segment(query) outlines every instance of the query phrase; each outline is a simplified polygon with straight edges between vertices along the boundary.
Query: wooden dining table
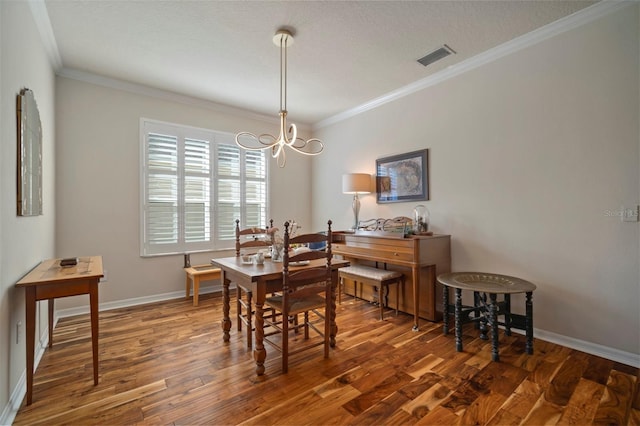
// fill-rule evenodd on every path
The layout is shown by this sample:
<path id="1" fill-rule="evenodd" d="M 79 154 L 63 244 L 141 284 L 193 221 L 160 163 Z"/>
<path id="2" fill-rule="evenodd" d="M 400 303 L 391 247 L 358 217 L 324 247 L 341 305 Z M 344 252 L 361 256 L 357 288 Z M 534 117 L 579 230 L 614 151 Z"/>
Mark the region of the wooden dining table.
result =
<path id="1" fill-rule="evenodd" d="M 223 287 L 223 318 L 221 322 L 224 342 L 229 342 L 232 324 L 230 316 L 230 297 L 229 288 L 231 282 L 240 283 L 252 290 L 255 306 L 255 345 L 253 353 L 256 364 L 256 375 L 263 375 L 265 370 L 264 363 L 267 355 L 264 345 L 264 305 L 267 294 L 283 290 L 283 263 L 266 259 L 262 265 L 243 263 L 240 257 L 233 257 L 217 258 L 211 259 L 211 264 L 221 269 L 221 279 Z M 348 261 L 340 259 L 332 259 L 332 271 L 331 278 L 332 282 L 330 299 L 331 299 L 329 316 L 330 320 L 330 346 L 335 348 L 335 339 L 338 329 L 335 319 L 336 315 L 336 290 L 338 286 L 338 269 L 349 265 Z M 311 260 L 308 265 L 300 266 L 290 266 L 290 270 L 323 266 L 327 262 L 323 259 Z"/>

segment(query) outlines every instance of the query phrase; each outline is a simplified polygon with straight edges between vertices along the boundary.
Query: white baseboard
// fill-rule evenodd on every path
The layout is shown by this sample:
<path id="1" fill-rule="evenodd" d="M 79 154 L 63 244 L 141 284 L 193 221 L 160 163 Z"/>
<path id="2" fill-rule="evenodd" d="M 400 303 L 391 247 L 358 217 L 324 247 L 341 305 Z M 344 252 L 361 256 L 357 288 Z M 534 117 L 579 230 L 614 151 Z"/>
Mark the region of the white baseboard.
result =
<path id="1" fill-rule="evenodd" d="M 11 425 L 13 422 L 23 400 L 26 394 L 26 368 L 22 373 L 16 385 L 11 394 L 7 404 L 0 415 L 0 425 Z M 36 351 L 34 357 L 34 371 L 36 370 L 38 365 L 44 354 L 45 350 L 48 345 L 48 329 L 45 329 L 43 333 L 36 343 Z"/>
<path id="2" fill-rule="evenodd" d="M 640 368 L 640 354 L 631 353 L 547 331 L 539 329 L 534 329 L 534 338 L 557 344 L 637 368 Z M 0 416 L 0 425 L 11 425 L 26 393 L 26 371 L 23 371 L 21 377 L 12 393 L 8 403 Z M 99 304 L 99 311 L 103 311 L 162 301 L 184 297 L 184 293 L 180 291 L 167 293 Z M 65 309 L 55 312 L 54 327 L 60 317 L 61 318 L 89 313 L 89 306 Z M 36 369 L 48 344 L 48 329 L 38 341 L 34 363 L 34 369 Z M 222 291 L 222 287 L 218 285 L 201 288 L 199 294 L 206 294 Z M 525 333 L 520 330 L 513 329 L 512 331 L 518 333 Z"/>
<path id="3" fill-rule="evenodd" d="M 640 354 L 636 354 L 628 352 L 590 342 L 577 339 L 547 331 L 534 328 L 534 338 L 557 344 L 614 361 L 640 369 Z"/>
<path id="4" fill-rule="evenodd" d="M 104 311 L 127 307 L 151 303 L 175 299 L 182 298 L 185 296 L 184 291 L 175 291 L 173 292 L 160 294 L 135 298 L 118 301 L 102 303 L 99 304 L 99 311 Z M 57 319 L 89 313 L 89 306 L 80 306 L 82 307 L 63 309 L 55 312 L 56 322 Z M 216 286 L 201 287 L 199 293 L 200 294 L 207 294 L 217 292 L 222 292 L 222 285 L 214 285 Z"/>
<path id="5" fill-rule="evenodd" d="M 534 339 L 546 341 L 607 359 L 637 368 L 640 368 L 640 354 L 636 354 L 619 350 L 594 343 L 577 339 L 540 329 L 534 328 Z M 511 331 L 518 334 L 526 334 L 524 330 L 512 328 Z M 504 326 L 500 326 L 500 329 L 504 329 Z M 534 344 L 534 354 L 535 352 L 535 342 Z"/>

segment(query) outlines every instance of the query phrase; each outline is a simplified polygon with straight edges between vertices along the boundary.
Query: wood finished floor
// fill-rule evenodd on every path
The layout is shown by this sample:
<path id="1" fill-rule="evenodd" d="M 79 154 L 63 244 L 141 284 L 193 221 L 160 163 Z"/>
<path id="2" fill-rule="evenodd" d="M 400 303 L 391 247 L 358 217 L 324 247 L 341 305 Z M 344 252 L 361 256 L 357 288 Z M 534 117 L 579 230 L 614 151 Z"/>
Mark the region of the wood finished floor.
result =
<path id="1" fill-rule="evenodd" d="M 533 355 L 525 355 L 523 335 L 500 336 L 500 362 L 491 362 L 490 343 L 480 340 L 472 325 L 464 328 L 464 352 L 456 353 L 453 334 L 442 336 L 442 325 L 423 322 L 419 332 L 411 332 L 412 316 L 388 313 L 382 322 L 377 319 L 377 306 L 346 297 L 338 308 L 337 318 L 339 329 L 336 347 L 325 361 L 321 347 L 291 359 L 289 374 L 280 374 L 280 355 L 268 347 L 265 377 L 255 377 L 252 355 L 233 324 L 230 344 L 222 344 L 220 296 L 202 296 L 198 308 L 189 301 L 181 300 L 100 312 L 100 383 L 93 387 L 89 315 L 61 319 L 54 331 L 54 348 L 46 351 L 35 374 L 32 406 L 22 405 L 14 421 L 14 425 L 93 424 L 107 425 L 138 424 L 317 424 L 403 424 L 451 425 L 455 424 L 528 425 L 580 424 L 640 425 L 639 369 L 535 339 Z"/>

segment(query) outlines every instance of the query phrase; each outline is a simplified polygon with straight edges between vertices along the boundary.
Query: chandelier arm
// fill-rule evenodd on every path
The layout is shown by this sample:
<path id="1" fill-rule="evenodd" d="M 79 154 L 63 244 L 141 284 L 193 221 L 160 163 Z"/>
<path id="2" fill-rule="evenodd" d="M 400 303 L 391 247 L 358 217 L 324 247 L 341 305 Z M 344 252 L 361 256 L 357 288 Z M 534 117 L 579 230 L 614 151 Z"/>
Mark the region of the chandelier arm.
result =
<path id="1" fill-rule="evenodd" d="M 283 150 L 284 146 L 280 143 L 277 143 L 272 145 L 272 157 L 274 158 L 278 158 L 283 152 Z"/>
<path id="2" fill-rule="evenodd" d="M 262 134 L 257 138 L 259 143 L 263 145 L 263 149 L 265 148 L 269 148 L 278 143 L 277 138 L 272 135 L 264 133 L 265 134 Z"/>
<path id="3" fill-rule="evenodd" d="M 236 134 L 235 141 L 238 146 L 244 149 L 249 150 L 257 151 L 270 148 L 278 143 L 273 136 L 266 134 L 261 134 L 259 137 L 252 133 L 248 132 L 241 132 Z M 255 146 L 249 145 L 241 141 L 241 137 L 248 137 L 252 139 L 258 143 Z M 264 142 L 262 138 L 266 136 L 275 140 L 272 142 Z"/>
<path id="4" fill-rule="evenodd" d="M 288 145 L 297 152 L 306 155 L 310 156 L 317 155 L 323 152 L 324 148 L 324 145 L 322 141 L 316 138 L 312 138 L 305 141 L 301 138 L 297 138 L 296 142 L 301 142 L 301 145 L 293 145 L 295 144 Z M 308 147 L 310 149 L 305 151 Z"/>
<path id="5" fill-rule="evenodd" d="M 276 159 L 277 163 L 280 168 L 284 168 L 286 164 L 286 150 L 284 149 L 284 145 L 278 145 L 277 152 L 274 151 L 276 151 L 276 147 L 274 146 L 272 153 L 272 157 Z"/>
<path id="6" fill-rule="evenodd" d="M 297 139 L 297 126 L 293 123 L 289 125 L 288 134 L 291 136 L 286 138 L 286 144 L 291 147 L 293 147 Z"/>

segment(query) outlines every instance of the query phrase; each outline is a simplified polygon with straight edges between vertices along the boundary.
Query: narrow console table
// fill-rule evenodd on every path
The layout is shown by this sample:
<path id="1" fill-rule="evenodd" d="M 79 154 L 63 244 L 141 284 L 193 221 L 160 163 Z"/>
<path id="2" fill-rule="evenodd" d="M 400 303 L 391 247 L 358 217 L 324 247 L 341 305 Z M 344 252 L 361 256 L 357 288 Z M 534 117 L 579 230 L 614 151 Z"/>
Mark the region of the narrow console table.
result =
<path id="1" fill-rule="evenodd" d="M 400 310 L 414 315 L 414 330 L 418 330 L 420 316 L 430 321 L 436 321 L 440 319 L 439 295 L 441 288 L 437 287 L 436 276 L 450 271 L 451 260 L 450 235 L 416 236 L 397 237 L 370 235 L 348 232 L 333 232 L 332 252 L 358 264 L 372 266 L 379 266 L 385 269 L 402 272 L 405 276 L 405 283 L 412 290 L 400 294 L 399 303 Z"/>
<path id="2" fill-rule="evenodd" d="M 487 324 L 491 326 L 492 352 L 492 361 L 499 361 L 498 342 L 498 326 L 504 326 L 506 335 L 511 335 L 511 328 L 526 330 L 526 354 L 533 354 L 533 312 L 532 293 L 537 288 L 534 284 L 519 278 L 505 275 L 474 272 L 459 272 L 439 275 L 437 280 L 444 285 L 443 296 L 443 333 L 448 335 L 449 325 L 449 311 L 454 308 L 455 322 L 456 350 L 460 353 L 463 349 L 462 338 L 462 323 L 477 322 L 481 333 L 481 339 L 487 340 Z M 524 316 L 512 313 L 510 295 L 524 292 L 526 296 Z M 474 306 L 462 306 L 461 290 L 469 290 L 474 292 Z M 449 287 L 455 288 L 455 303 L 452 307 L 449 303 Z M 503 294 L 503 301 L 497 301 L 497 294 Z M 499 321 L 498 316 L 504 316 L 504 321 Z"/>
<path id="3" fill-rule="evenodd" d="M 48 300 L 49 314 L 49 348 L 52 345 L 54 298 L 89 294 L 90 302 L 94 385 L 98 385 L 98 284 L 103 275 L 102 256 L 97 256 L 77 258 L 77 265 L 66 267 L 59 266 L 61 259 L 52 259 L 43 261 L 16 283 L 16 287 L 25 287 L 26 315 L 26 335 L 27 405 L 32 404 L 34 366 L 36 302 L 40 300 Z"/>

